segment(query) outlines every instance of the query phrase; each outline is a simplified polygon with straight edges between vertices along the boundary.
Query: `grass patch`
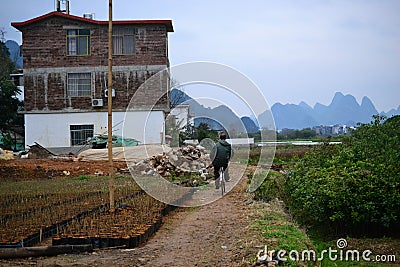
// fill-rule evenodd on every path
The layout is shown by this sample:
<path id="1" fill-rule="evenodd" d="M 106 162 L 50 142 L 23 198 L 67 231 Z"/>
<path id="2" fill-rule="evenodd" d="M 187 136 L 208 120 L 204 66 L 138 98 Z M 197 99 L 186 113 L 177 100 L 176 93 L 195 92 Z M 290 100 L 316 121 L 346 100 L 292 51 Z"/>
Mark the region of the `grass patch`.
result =
<path id="1" fill-rule="evenodd" d="M 306 152 L 310 151 L 313 148 L 310 146 L 305 146 L 283 145 L 279 145 L 274 148 L 272 147 L 258 147 L 235 149 L 234 159 L 240 163 L 245 164 L 255 165 L 260 164 L 283 164 L 285 165 L 290 164 L 296 161 L 304 156 Z M 263 155 L 260 159 L 261 151 L 263 151 Z"/>
<path id="2" fill-rule="evenodd" d="M 284 250 L 288 252 L 293 251 L 301 251 L 313 249 L 313 245 L 305 232 L 299 228 L 291 218 L 285 211 L 284 205 L 281 201 L 275 200 L 267 203 L 262 203 L 263 206 L 259 212 L 264 215 L 260 218 L 254 220 L 251 226 L 251 230 L 257 234 L 259 240 L 262 240 L 267 247 L 268 251 L 275 251 Z M 313 266 L 312 262 L 295 261 L 289 258 L 288 254 L 284 255 L 287 261 L 280 263 L 284 266 Z M 257 261 L 256 254 L 252 259 L 253 261 Z"/>
<path id="3" fill-rule="evenodd" d="M 79 175 L 76 179 L 76 180 L 81 181 L 86 181 L 92 178 L 93 178 L 93 176 L 85 175 Z"/>
<path id="4" fill-rule="evenodd" d="M 254 221 L 252 229 L 257 232 L 261 232 L 260 240 L 264 240 L 269 250 L 279 250 L 283 249 L 287 251 L 295 250 L 300 253 L 305 250 L 311 250 L 315 251 L 317 261 L 313 262 L 297 262 L 289 259 L 283 266 L 326 266 L 330 267 L 371 266 L 371 267 L 388 266 L 399 266 L 394 260 L 400 261 L 400 240 L 387 238 L 370 239 L 362 238 L 346 238 L 348 242 L 349 246 L 343 250 L 341 261 L 339 251 L 330 258 L 328 252 L 324 252 L 323 256 L 321 256 L 324 250 L 339 250 L 336 244 L 337 239 L 328 239 L 319 232 L 310 230 L 309 238 L 305 232 L 301 230 L 286 211 L 285 204 L 277 199 L 285 199 L 284 187 L 286 176 L 278 172 L 270 170 L 268 174 L 266 172 L 262 172 L 256 175 L 265 176 L 265 180 L 255 193 L 255 198 L 264 201 L 267 208 L 263 211 L 262 218 Z M 362 259 L 362 253 L 366 250 L 371 250 L 370 261 L 366 261 Z M 346 259 L 346 249 L 359 251 L 359 259 L 350 253 Z M 385 255 L 387 263 L 377 262 L 375 260 L 377 255 Z M 338 260 L 332 260 L 337 254 Z"/>

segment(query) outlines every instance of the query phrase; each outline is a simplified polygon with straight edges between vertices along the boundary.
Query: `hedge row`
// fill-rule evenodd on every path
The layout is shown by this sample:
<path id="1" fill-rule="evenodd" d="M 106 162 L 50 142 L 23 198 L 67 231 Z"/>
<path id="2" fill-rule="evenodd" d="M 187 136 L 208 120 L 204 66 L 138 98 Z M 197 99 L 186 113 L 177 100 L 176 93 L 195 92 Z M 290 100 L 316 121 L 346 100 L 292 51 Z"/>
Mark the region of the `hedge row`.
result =
<path id="1" fill-rule="evenodd" d="M 286 177 L 284 188 L 286 198 L 285 200 L 291 212 L 300 223 L 332 234 L 363 235 L 371 236 L 392 234 L 400 231 L 400 115 L 389 119 L 379 116 L 374 116 L 374 120 L 367 124 L 362 124 L 345 139 L 342 145 L 332 145 L 326 144 L 314 149 L 297 162 Z"/>

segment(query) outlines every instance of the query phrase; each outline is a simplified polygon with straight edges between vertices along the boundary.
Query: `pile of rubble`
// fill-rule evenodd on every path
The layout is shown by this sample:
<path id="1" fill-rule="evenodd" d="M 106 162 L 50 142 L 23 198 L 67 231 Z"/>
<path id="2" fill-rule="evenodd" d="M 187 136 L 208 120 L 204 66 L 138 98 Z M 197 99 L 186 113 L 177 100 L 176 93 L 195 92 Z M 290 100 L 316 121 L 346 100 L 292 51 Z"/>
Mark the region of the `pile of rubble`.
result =
<path id="1" fill-rule="evenodd" d="M 177 177 L 181 177 L 186 175 L 189 173 L 198 173 L 198 177 L 205 181 L 209 178 L 207 166 L 208 167 L 211 162 L 209 154 L 206 151 L 204 147 L 200 146 L 187 145 L 187 146 L 177 149 L 173 149 L 169 152 L 156 155 L 148 159 L 142 160 L 130 167 L 135 171 L 139 171 L 143 175 L 153 176 L 157 174 L 167 178 L 172 176 Z"/>
<path id="2" fill-rule="evenodd" d="M 9 160 L 14 159 L 13 152 L 8 150 L 4 150 L 0 148 L 0 159 L 3 160 Z"/>

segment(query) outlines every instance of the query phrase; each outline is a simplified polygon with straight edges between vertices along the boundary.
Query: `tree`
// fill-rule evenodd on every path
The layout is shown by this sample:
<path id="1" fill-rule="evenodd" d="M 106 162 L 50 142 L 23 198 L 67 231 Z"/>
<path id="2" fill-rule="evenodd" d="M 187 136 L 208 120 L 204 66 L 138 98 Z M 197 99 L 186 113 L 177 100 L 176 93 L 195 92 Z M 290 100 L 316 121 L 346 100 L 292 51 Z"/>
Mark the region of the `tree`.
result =
<path id="1" fill-rule="evenodd" d="M 2 136 L 4 148 L 8 149 L 12 149 L 12 140 L 11 136 L 13 132 L 14 134 L 13 128 L 17 121 L 17 113 L 20 103 L 16 95 L 20 93 L 20 91 L 18 88 L 10 79 L 10 74 L 16 70 L 15 64 L 11 60 L 9 56 L 9 52 L 3 41 L 4 37 L 4 31 L 0 31 L 2 37 L 0 43 L 0 135 Z"/>
<path id="2" fill-rule="evenodd" d="M 182 119 L 178 121 L 176 117 L 177 116 L 168 116 L 168 117 L 165 123 L 166 125 L 166 134 L 171 136 L 172 138 L 171 144 L 169 144 L 173 147 L 178 147 L 184 141 L 182 140 L 181 139 L 181 134 L 180 134 L 186 127 L 183 123 L 184 120 Z"/>
<path id="3" fill-rule="evenodd" d="M 279 134 L 278 133 L 277 139 L 280 140 L 285 140 L 290 139 L 288 140 L 301 139 L 307 139 L 312 138 L 316 136 L 316 132 L 313 130 L 309 128 L 305 128 L 301 130 L 287 129 L 286 129 Z"/>
<path id="4" fill-rule="evenodd" d="M 215 141 L 218 141 L 218 132 L 215 130 L 210 129 L 209 125 L 205 123 L 200 123 L 198 127 L 197 128 L 197 138 L 200 143 L 204 138 L 209 138 Z"/>
<path id="5" fill-rule="evenodd" d="M 0 80 L 6 79 L 10 79 L 9 75 L 15 71 L 16 69 L 14 62 L 10 59 L 10 54 L 7 47 L 5 46 L 4 37 L 5 32 L 4 31 L 0 29 Z"/>
<path id="6" fill-rule="evenodd" d="M 191 99 L 186 95 L 185 91 L 185 87 L 180 85 L 178 81 L 172 78 L 171 79 L 171 87 L 172 89 L 170 93 L 170 104 L 171 108 L 173 108 L 189 100 Z"/>

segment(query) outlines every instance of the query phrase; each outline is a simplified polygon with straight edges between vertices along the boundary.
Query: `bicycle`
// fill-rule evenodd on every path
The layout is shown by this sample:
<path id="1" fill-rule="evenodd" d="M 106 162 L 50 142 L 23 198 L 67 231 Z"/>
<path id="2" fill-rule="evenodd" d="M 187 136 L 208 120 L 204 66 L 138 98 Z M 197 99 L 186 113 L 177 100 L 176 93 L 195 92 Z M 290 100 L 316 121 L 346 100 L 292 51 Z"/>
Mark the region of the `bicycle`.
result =
<path id="1" fill-rule="evenodd" d="M 219 171 L 219 184 L 221 188 L 222 197 L 224 195 L 226 191 L 225 184 L 226 183 L 225 176 L 225 171 L 223 167 L 221 167 Z"/>

